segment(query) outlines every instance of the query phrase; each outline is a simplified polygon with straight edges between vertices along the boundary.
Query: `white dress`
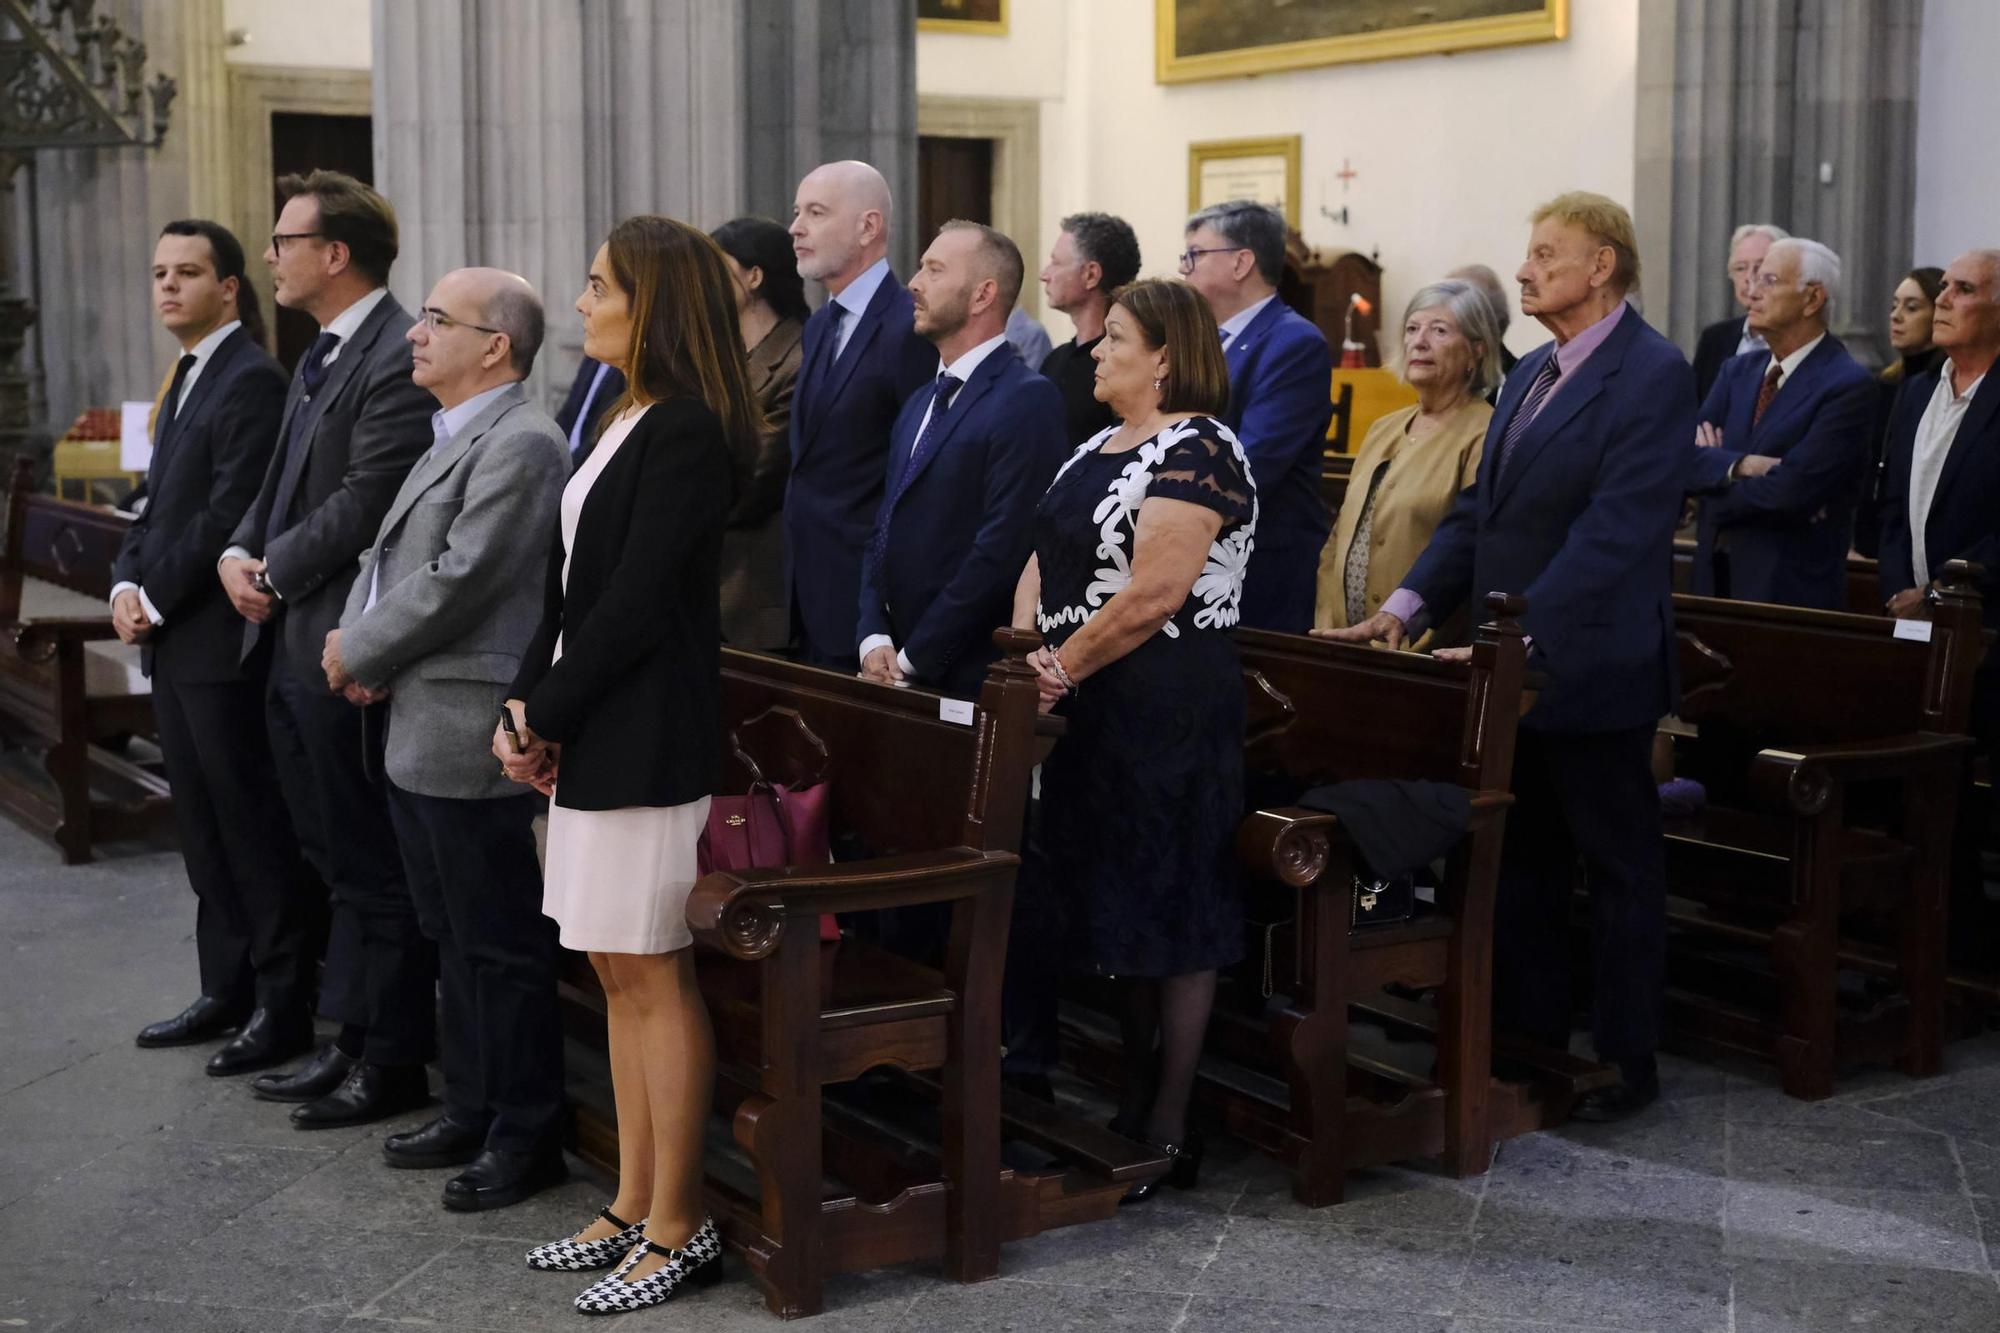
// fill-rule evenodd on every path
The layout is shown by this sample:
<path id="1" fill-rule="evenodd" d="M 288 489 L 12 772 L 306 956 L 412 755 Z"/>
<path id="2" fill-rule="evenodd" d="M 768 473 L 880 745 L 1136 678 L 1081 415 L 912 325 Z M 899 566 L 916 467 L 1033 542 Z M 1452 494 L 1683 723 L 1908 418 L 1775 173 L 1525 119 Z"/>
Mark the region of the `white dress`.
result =
<path id="1" fill-rule="evenodd" d="M 693 943 L 685 918 L 686 901 L 697 876 L 697 844 L 707 822 L 710 798 L 668 807 L 637 807 L 609 810 L 576 810 L 561 806 L 558 792 L 549 809 L 544 868 L 544 913 L 559 924 L 561 943 L 570 950 L 634 954 L 670 953 Z M 642 407 L 613 421 L 565 488 L 561 505 L 561 530 L 566 553 L 573 551 L 578 518 L 591 487 L 646 410 Z M 557 661 L 563 653 L 560 637 L 553 653 Z M 567 553 L 563 576 L 566 587 L 569 568 Z"/>

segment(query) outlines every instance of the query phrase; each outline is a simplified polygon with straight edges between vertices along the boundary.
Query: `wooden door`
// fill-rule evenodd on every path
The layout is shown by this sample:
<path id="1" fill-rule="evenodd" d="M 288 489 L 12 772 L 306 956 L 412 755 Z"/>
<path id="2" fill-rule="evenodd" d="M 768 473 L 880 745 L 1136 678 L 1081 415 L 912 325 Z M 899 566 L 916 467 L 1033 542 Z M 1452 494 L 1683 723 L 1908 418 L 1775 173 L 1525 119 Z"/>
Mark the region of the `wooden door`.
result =
<path id="1" fill-rule="evenodd" d="M 306 174 L 316 169 L 337 170 L 372 185 L 372 119 L 367 116 L 289 113 L 271 114 L 271 175 L 274 197 L 273 218 L 281 213 L 283 201 L 276 197 L 275 181 L 286 174 Z M 317 323 L 302 312 L 279 307 L 272 322 L 276 337 L 276 356 L 289 372 L 318 335 Z M 268 238 L 245 238 L 245 243 L 261 252 Z"/>
<path id="2" fill-rule="evenodd" d="M 919 137 L 918 253 L 922 252 L 946 220 L 962 219 L 991 225 L 992 221 L 994 142 L 990 139 L 935 136 Z"/>

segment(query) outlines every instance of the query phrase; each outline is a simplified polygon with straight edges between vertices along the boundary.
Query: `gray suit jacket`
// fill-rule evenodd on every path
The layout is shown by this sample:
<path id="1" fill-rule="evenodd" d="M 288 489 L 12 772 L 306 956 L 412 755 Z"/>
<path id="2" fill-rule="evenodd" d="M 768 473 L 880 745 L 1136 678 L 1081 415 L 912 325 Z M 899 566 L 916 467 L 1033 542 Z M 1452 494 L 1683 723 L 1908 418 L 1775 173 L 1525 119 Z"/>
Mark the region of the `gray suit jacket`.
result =
<path id="1" fill-rule="evenodd" d="M 510 796 L 525 790 L 504 777 L 489 750 L 500 706 L 541 617 L 549 547 L 559 523 L 561 495 L 569 474 L 568 446 L 558 426 L 513 384 L 460 431 L 413 466 L 390 505 L 371 550 L 363 556 L 340 619 L 342 657 L 350 674 L 367 687 L 391 689 L 384 771 L 403 790 L 436 797 L 471 799 Z M 377 591 L 375 605 L 367 608 L 371 582 Z"/>

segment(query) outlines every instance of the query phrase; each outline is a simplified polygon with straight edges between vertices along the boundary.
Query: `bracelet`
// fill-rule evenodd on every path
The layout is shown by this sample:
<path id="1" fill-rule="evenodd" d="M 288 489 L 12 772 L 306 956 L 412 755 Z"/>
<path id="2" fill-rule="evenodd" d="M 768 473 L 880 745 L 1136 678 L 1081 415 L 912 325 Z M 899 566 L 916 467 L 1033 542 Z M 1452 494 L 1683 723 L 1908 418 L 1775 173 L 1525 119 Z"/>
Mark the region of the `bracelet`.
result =
<path id="1" fill-rule="evenodd" d="M 1051 648 L 1048 653 L 1049 664 L 1060 682 L 1068 693 L 1073 695 L 1079 693 L 1079 689 L 1076 683 L 1068 674 L 1061 661 L 1057 650 Z"/>

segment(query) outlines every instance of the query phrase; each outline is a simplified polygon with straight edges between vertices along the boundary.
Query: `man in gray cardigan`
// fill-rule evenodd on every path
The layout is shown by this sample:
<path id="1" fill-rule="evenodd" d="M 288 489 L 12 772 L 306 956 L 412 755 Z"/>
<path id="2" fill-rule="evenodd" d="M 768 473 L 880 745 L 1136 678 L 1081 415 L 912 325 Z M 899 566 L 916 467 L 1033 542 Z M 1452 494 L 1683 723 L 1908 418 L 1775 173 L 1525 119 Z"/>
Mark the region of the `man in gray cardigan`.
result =
<path id="1" fill-rule="evenodd" d="M 406 477 L 362 563 L 337 627 L 326 636 L 323 659 L 328 686 L 355 704 L 389 703 L 383 765 L 397 840 L 423 932 L 438 946 L 442 987 L 444 1113 L 420 1129 L 385 1139 L 385 1158 L 397 1167 L 468 1167 L 444 1186 L 443 1206 L 461 1212 L 505 1206 L 561 1180 L 562 1054 L 555 993 L 556 928 L 541 912 L 541 880 L 532 828 L 537 799 L 506 778 L 489 753 L 496 717 L 540 616 L 549 543 L 556 533 L 569 464 L 563 433 L 521 388 L 543 338 L 543 305 L 527 281 L 497 269 L 463 269 L 441 278 L 407 336 L 414 347 L 412 379 L 437 399 L 433 444 Z"/>

